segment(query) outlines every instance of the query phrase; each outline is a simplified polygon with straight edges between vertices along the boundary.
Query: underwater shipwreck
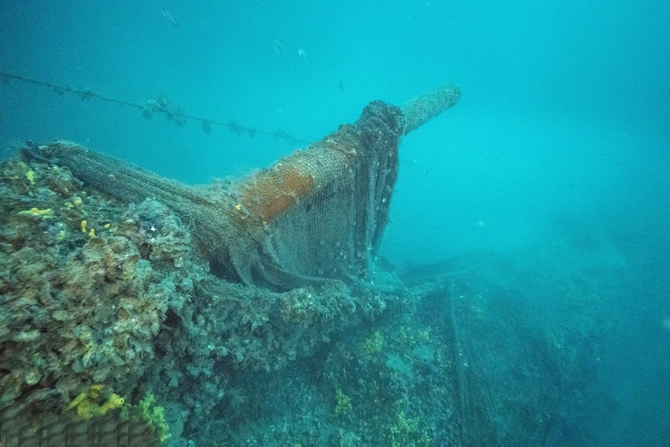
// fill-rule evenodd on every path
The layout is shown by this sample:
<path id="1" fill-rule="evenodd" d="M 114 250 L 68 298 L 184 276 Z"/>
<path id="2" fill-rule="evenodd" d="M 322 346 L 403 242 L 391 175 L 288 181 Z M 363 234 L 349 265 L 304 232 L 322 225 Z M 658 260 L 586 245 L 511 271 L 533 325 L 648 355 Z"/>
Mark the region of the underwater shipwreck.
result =
<path id="1" fill-rule="evenodd" d="M 398 107 L 377 100 L 364 109 L 359 120 L 245 178 L 191 187 L 66 141 L 27 145 L 0 166 L 0 429 L 6 446 L 293 446 L 447 446 L 580 445 L 601 413 L 590 405 L 601 337 L 614 322 L 601 310 L 606 279 L 543 271 L 541 265 L 510 265 L 495 258 L 457 259 L 399 274 L 378 255 L 398 172 L 400 140 L 458 102 L 461 89 L 450 83 Z M 553 293 L 568 298 L 539 309 L 517 297 L 522 293 Z"/>

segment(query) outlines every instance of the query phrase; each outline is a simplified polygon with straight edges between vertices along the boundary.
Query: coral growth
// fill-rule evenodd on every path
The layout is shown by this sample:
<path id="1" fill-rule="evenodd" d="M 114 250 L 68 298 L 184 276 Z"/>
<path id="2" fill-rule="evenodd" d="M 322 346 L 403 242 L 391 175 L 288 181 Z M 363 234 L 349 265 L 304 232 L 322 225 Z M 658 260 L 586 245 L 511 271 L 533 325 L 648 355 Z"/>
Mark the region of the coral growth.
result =
<path id="1" fill-rule="evenodd" d="M 138 404 L 140 415 L 148 424 L 150 428 L 158 433 L 161 444 L 171 437 L 168 424 L 165 420 L 165 411 L 164 407 L 155 405 L 155 396 L 152 394 L 147 394 Z"/>
<path id="2" fill-rule="evenodd" d="M 85 420 L 106 415 L 110 409 L 119 409 L 124 405 L 125 399 L 114 393 L 109 394 L 107 400 L 102 403 L 97 403 L 100 399 L 100 392 L 104 389 L 103 385 L 97 384 L 90 386 L 88 391 L 80 393 L 76 398 L 71 401 L 67 408 L 69 410 L 76 410 L 76 418 Z"/>

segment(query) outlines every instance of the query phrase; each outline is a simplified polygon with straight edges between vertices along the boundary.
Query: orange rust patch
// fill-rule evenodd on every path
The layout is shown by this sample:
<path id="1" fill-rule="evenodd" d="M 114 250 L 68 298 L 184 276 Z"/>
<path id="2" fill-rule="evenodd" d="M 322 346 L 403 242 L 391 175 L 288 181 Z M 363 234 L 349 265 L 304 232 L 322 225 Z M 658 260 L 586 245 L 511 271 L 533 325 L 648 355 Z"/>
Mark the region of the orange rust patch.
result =
<path id="1" fill-rule="evenodd" d="M 308 196 L 314 189 L 314 180 L 311 175 L 301 173 L 293 166 L 282 165 L 261 172 L 257 175 L 243 188 L 242 203 L 248 211 L 267 223 L 283 212 L 294 205 L 299 199 Z"/>

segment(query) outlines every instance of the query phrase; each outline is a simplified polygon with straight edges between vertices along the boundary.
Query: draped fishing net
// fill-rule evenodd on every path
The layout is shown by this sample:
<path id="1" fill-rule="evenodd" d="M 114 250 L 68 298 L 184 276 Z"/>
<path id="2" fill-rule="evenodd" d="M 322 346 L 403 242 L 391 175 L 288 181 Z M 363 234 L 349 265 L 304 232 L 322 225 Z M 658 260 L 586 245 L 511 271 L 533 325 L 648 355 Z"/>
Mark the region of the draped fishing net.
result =
<path id="1" fill-rule="evenodd" d="M 461 90 L 455 85 L 447 85 L 407 103 L 401 108 L 378 101 L 367 106 L 356 124 L 340 126 L 339 130 L 307 148 L 282 159 L 270 168 L 228 185 L 214 185 L 197 188 L 168 180 L 123 162 L 69 143 L 57 143 L 44 148 L 36 157 L 49 159 L 70 169 L 76 177 L 113 196 L 127 202 L 139 202 L 147 198 L 155 198 L 177 212 L 183 220 L 192 224 L 194 233 L 211 262 L 212 271 L 228 280 L 280 290 L 287 290 L 302 285 L 317 284 L 329 279 L 341 280 L 349 283 L 374 281 L 374 264 L 388 219 L 388 214 L 398 169 L 398 146 L 402 137 L 458 102 Z"/>

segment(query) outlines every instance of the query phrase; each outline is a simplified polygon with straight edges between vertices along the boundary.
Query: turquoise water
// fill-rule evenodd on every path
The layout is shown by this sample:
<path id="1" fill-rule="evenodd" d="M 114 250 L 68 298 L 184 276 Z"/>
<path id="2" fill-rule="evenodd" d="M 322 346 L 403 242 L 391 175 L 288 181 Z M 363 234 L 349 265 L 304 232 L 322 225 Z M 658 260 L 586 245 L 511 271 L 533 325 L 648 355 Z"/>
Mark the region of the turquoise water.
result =
<path id="1" fill-rule="evenodd" d="M 670 3 L 659 1 L 520 2 L 374 1 L 317 2 L 168 1 L 6 1 L 0 1 L 0 71 L 59 85 L 68 85 L 138 104 L 165 94 L 189 114 L 223 122 L 231 120 L 270 133 L 280 129 L 300 140 L 316 141 L 342 124 L 355 121 L 366 104 L 377 98 L 397 105 L 445 82 L 457 82 L 464 92 L 460 104 L 404 139 L 400 149 L 401 167 L 382 253 L 400 269 L 456 257 L 490 253 L 515 259 L 530 250 L 541 251 L 568 270 L 622 271 L 620 287 L 611 292 L 625 324 L 601 354 L 603 385 L 618 404 L 598 439 L 599 445 L 664 445 L 670 437 L 670 328 L 670 83 Z M 206 183 L 215 177 L 236 176 L 267 165 L 305 145 L 260 134 L 252 138 L 215 125 L 208 136 L 194 119 L 179 127 L 159 114 L 146 121 L 138 110 L 94 98 L 84 101 L 72 93 L 58 95 L 44 87 L 15 80 L 0 84 L 0 146 L 4 159 L 13 155 L 12 148 L 28 139 L 39 143 L 65 138 L 187 183 Z"/>

